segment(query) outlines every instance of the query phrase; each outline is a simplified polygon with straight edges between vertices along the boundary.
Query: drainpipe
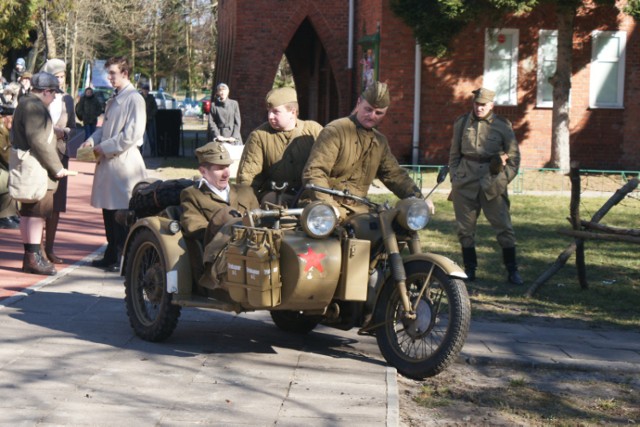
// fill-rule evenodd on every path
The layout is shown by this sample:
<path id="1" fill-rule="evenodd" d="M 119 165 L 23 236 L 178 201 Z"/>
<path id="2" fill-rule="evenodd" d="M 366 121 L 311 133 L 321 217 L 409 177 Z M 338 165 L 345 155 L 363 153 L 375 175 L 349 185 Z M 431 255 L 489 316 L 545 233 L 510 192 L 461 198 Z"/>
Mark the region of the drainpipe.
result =
<path id="1" fill-rule="evenodd" d="M 354 0 L 349 0 L 348 23 L 348 52 L 347 65 L 347 69 L 351 70 L 353 67 L 353 60 L 354 38 Z"/>
<path id="2" fill-rule="evenodd" d="M 421 102 L 420 104 L 421 86 L 421 68 L 422 62 L 421 49 L 420 45 L 416 41 L 415 52 L 415 64 L 414 87 L 414 103 L 413 126 L 412 158 L 412 164 L 417 165 L 419 161 L 420 124 L 420 110 Z"/>

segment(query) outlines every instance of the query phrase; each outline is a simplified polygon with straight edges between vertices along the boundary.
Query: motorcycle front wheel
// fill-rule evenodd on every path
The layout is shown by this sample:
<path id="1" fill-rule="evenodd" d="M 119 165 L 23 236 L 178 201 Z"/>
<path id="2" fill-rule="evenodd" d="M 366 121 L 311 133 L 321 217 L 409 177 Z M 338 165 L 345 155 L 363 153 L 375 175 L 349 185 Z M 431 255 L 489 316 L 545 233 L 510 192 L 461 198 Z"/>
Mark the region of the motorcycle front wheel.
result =
<path id="1" fill-rule="evenodd" d="M 166 269 L 160 243 L 156 237 L 150 230 L 142 229 L 134 237 L 127 254 L 125 269 L 125 300 L 129 321 L 136 335 L 147 341 L 157 342 L 168 338 L 175 330 L 181 310 L 180 306 L 172 304 L 172 295 L 166 291 Z"/>
<path id="2" fill-rule="evenodd" d="M 405 264 L 407 280 L 406 284 L 410 302 L 416 313 L 416 319 L 406 318 L 399 291 L 394 281 L 390 279 L 385 283 L 374 312 L 373 324 L 378 326 L 375 330 L 378 345 L 385 360 L 403 375 L 410 378 L 419 380 L 436 375 L 445 370 L 456 358 L 464 345 L 470 325 L 471 307 L 465 284 L 462 280 L 450 277 L 438 266 L 424 260 L 416 260 Z"/>

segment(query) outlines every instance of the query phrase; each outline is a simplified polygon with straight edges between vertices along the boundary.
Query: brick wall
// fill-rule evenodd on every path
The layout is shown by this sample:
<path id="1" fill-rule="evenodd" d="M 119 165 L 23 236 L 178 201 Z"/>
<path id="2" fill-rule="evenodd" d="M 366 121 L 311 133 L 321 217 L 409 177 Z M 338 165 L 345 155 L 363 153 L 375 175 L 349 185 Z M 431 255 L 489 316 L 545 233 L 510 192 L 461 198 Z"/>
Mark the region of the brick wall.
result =
<path id="1" fill-rule="evenodd" d="M 571 156 L 585 168 L 639 170 L 640 166 L 640 46 L 633 19 L 617 14 L 615 8 L 581 8 L 575 22 L 574 55 L 571 101 Z M 362 52 L 357 43 L 354 50 L 354 70 L 347 70 L 348 0 L 298 0 L 294 2 L 282 0 L 228 0 L 221 3 L 220 31 L 218 73 L 227 73 L 232 97 L 241 103 L 243 137 L 265 120 L 264 97 L 271 86 L 280 59 L 296 31 L 305 19 L 309 20 L 325 50 L 336 80 L 339 117 L 348 114 L 359 92 Z M 453 120 L 471 108 L 471 91 L 481 86 L 484 67 L 484 29 L 498 24 L 487 22 L 466 28 L 452 43 L 454 55 L 444 59 L 422 58 L 420 101 L 421 107 L 419 141 L 420 161 L 425 164 L 442 164 L 447 163 Z M 355 0 L 356 8 L 355 40 L 380 30 L 379 80 L 389 83 L 393 103 L 380 130 L 388 136 L 394 154 L 403 162 L 411 161 L 413 125 L 415 41 L 410 29 L 390 11 L 389 0 Z M 518 106 L 496 106 L 496 112 L 512 120 L 521 147 L 523 167 L 544 167 L 549 160 L 551 149 L 551 109 L 535 107 L 538 29 L 555 29 L 554 10 L 546 6 L 523 17 L 506 17 L 501 27 L 519 29 Z M 589 109 L 588 102 L 591 49 L 590 34 L 593 29 L 627 31 L 627 43 L 624 109 Z M 232 61 L 229 66 L 219 61 Z"/>

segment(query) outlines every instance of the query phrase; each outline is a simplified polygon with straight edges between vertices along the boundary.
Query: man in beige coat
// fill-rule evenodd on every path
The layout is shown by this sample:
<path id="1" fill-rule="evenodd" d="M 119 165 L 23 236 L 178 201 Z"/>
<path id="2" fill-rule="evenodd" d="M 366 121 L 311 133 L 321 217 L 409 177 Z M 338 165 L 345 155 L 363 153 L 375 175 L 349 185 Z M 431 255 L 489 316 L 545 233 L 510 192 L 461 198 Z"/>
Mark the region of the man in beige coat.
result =
<path id="1" fill-rule="evenodd" d="M 302 186 L 301 179 L 302 169 L 308 157 L 315 139 L 322 129 L 322 125 L 310 120 L 304 121 L 297 118 L 299 110 L 296 91 L 292 88 L 277 88 L 269 92 L 266 97 L 266 103 L 268 114 L 268 120 L 253 131 L 247 139 L 239 165 L 237 181 L 240 184 L 251 185 L 260 201 L 265 201 L 265 196 L 269 194 L 267 201 L 275 202 L 275 198 L 271 189 L 272 182 L 279 186 L 287 183 L 288 187 L 283 198 L 284 203 L 290 204 L 296 199 L 296 195 Z"/>
<path id="2" fill-rule="evenodd" d="M 142 145 L 146 124 L 146 108 L 144 100 L 129 80 L 131 70 L 127 59 L 123 57 L 115 57 L 108 60 L 105 65 L 108 73 L 108 78 L 115 90 L 114 96 L 108 100 L 105 109 L 103 125 L 80 147 L 93 147 L 97 160 L 91 196 L 91 206 L 102 209 L 106 236 L 108 244 L 103 258 L 93 261 L 92 265 L 110 271 L 118 272 L 120 258 L 127 234 L 127 228 L 115 221 L 115 212 L 120 209 L 127 209 L 134 185 L 147 177 L 146 167 L 139 149 Z"/>
<path id="3" fill-rule="evenodd" d="M 449 161 L 452 186 L 451 199 L 453 203 L 466 274 L 471 281 L 475 280 L 477 261 L 475 246 L 475 237 L 478 214 L 482 211 L 496 233 L 498 242 L 503 252 L 503 260 L 508 272 L 508 282 L 518 285 L 523 284 L 516 262 L 516 241 L 509 210 L 507 186 L 517 175 L 520 162 L 520 152 L 511 123 L 493 112 L 494 91 L 484 88 L 474 90 L 473 110 L 459 117 L 455 121 Z"/>
<path id="4" fill-rule="evenodd" d="M 365 197 L 373 180 L 378 177 L 398 198 L 422 197 L 421 191 L 392 154 L 386 137 L 376 129 L 385 116 L 390 104 L 390 96 L 386 83 L 373 82 L 359 98 L 353 115 L 333 121 L 326 126 L 317 138 L 303 172 L 303 182 L 323 187 L 346 190 L 355 195 Z M 337 206 L 343 217 L 358 211 L 361 207 L 348 200 L 338 200 L 324 193 L 313 192 L 312 199 L 326 200 Z"/>

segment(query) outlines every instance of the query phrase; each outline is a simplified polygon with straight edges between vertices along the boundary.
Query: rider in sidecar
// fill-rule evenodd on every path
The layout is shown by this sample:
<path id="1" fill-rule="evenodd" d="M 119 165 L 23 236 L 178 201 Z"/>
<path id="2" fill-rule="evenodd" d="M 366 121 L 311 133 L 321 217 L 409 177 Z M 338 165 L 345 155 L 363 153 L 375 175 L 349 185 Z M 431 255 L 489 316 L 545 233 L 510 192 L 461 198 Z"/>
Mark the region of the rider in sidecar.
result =
<path id="1" fill-rule="evenodd" d="M 202 177 L 194 185 L 184 189 L 180 195 L 180 205 L 182 209 L 180 220 L 183 234 L 192 255 L 192 270 L 196 278 L 202 276 L 205 261 L 213 259 L 221 249 L 229 240 L 231 227 L 222 228 L 230 221 L 241 217 L 244 212 L 259 207 L 258 201 L 251 187 L 229 183 L 230 173 L 229 167 L 233 162 L 229 153 L 220 142 L 211 142 L 195 150 L 199 165 L 198 169 Z M 201 279 L 210 280 L 207 275 Z M 198 258 L 197 254 L 203 255 Z"/>

